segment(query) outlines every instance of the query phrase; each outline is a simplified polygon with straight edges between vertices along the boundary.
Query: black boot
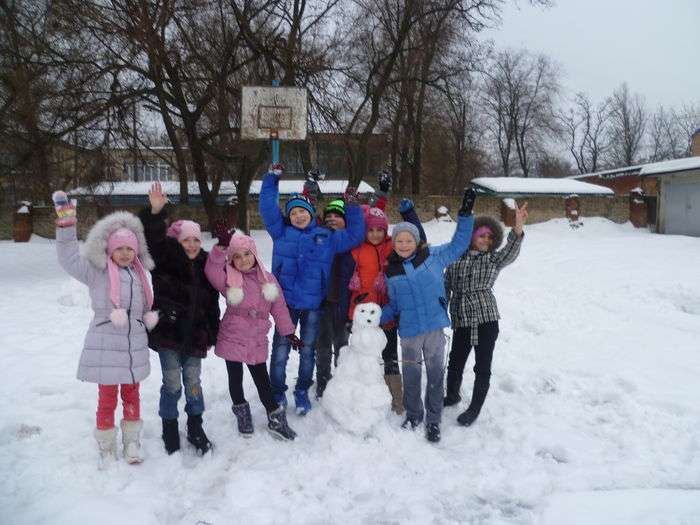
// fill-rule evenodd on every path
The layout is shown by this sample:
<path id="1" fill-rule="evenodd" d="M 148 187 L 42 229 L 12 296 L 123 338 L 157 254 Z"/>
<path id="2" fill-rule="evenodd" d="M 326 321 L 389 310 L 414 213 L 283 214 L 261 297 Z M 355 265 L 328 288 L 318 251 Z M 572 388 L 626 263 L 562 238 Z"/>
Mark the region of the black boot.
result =
<path id="1" fill-rule="evenodd" d="M 479 380 L 477 377 L 474 384 L 472 398 L 469 407 L 462 413 L 458 416 L 457 420 L 460 425 L 469 426 L 473 424 L 478 417 L 486 397 L 489 387 L 488 381 Z"/>
<path id="2" fill-rule="evenodd" d="M 296 433 L 289 426 L 286 417 L 286 413 L 284 407 L 280 406 L 275 410 L 268 414 L 268 430 L 275 438 L 291 441 L 295 439 Z"/>
<path id="3" fill-rule="evenodd" d="M 254 430 L 250 408 L 248 402 L 245 402 L 240 404 L 232 406 L 232 410 L 237 419 L 238 430 L 240 435 L 247 438 L 252 437 Z"/>
<path id="4" fill-rule="evenodd" d="M 169 455 L 180 449 L 180 440 L 178 424 L 178 419 L 162 419 L 162 437 L 166 451 Z"/>
<path id="5" fill-rule="evenodd" d="M 462 374 L 448 368 L 447 378 L 446 393 L 443 404 L 446 407 L 455 405 L 461 401 L 460 391 L 462 380 Z"/>
<path id="6" fill-rule="evenodd" d="M 426 425 L 426 437 L 429 442 L 435 443 L 439 442 L 441 437 L 440 432 L 439 425 L 435 423 L 430 423 Z"/>
<path id="7" fill-rule="evenodd" d="M 401 426 L 401 428 L 406 429 L 414 430 L 420 425 L 421 421 L 417 419 L 407 416 Z"/>
<path id="8" fill-rule="evenodd" d="M 187 439 L 197 450 L 198 454 L 203 455 L 209 451 L 212 447 L 212 443 L 208 439 L 202 427 L 202 415 L 196 416 L 188 416 L 187 427 Z"/>

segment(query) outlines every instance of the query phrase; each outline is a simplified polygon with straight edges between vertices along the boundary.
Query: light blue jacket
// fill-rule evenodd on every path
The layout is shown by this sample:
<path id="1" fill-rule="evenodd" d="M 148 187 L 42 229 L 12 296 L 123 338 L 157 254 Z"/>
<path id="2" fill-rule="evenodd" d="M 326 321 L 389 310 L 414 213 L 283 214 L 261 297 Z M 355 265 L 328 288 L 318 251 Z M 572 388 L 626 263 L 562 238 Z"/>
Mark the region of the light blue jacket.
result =
<path id="1" fill-rule="evenodd" d="M 381 323 L 398 320 L 399 325 L 398 332 L 401 337 L 412 337 L 450 326 L 450 320 L 447 313 L 447 301 L 445 296 L 444 279 L 445 268 L 456 260 L 468 249 L 471 240 L 473 224 L 473 216 L 458 216 L 457 227 L 452 239 L 449 243 L 434 247 L 429 246 L 421 248 L 410 258 L 405 260 L 401 258 L 394 252 L 389 258 L 389 263 L 386 274 L 389 302 L 383 309 Z"/>

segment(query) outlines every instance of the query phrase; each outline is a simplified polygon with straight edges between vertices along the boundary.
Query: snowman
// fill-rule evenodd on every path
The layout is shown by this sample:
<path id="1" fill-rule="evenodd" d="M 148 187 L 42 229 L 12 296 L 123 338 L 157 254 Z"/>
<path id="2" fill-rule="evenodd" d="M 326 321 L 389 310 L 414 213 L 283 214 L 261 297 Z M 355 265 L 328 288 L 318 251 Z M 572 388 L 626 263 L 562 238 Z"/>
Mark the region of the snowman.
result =
<path id="1" fill-rule="evenodd" d="M 383 369 L 380 362 L 380 356 L 387 343 L 386 337 L 379 325 L 381 314 L 381 307 L 374 303 L 363 303 L 356 306 L 353 318 L 352 331 L 347 345 L 340 350 L 340 363 L 326 389 L 323 398 L 323 405 L 330 417 L 344 429 L 354 434 L 367 435 L 375 424 L 386 418 L 389 405 L 388 392 L 382 379 Z"/>

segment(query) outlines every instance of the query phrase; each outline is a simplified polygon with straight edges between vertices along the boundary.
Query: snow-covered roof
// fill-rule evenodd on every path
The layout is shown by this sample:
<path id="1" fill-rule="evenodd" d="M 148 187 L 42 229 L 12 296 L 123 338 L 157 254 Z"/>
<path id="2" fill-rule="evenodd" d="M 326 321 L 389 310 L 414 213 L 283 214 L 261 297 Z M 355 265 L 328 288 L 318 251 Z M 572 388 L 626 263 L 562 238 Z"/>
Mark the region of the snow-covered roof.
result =
<path id="1" fill-rule="evenodd" d="M 512 177 L 479 177 L 471 181 L 476 188 L 503 195 L 560 195 L 564 196 L 572 194 L 584 195 L 614 195 L 614 191 L 609 188 L 568 178 L 534 178 Z"/>
<path id="2" fill-rule="evenodd" d="M 683 158 L 618 168 L 589 173 L 571 176 L 567 178 L 574 180 L 578 180 L 592 177 L 609 178 L 613 178 L 628 175 L 651 176 L 662 176 L 680 172 L 696 170 L 700 169 L 700 156 Z"/>
<path id="3" fill-rule="evenodd" d="M 70 195 L 105 195 L 122 196 L 147 195 L 153 182 L 141 182 L 119 181 L 117 182 L 105 182 L 92 187 L 82 187 L 69 191 Z M 322 194 L 343 194 L 348 184 L 348 180 L 325 180 L 318 183 Z M 279 192 L 283 195 L 302 192 L 304 180 L 286 180 L 282 179 L 279 183 Z M 179 195 L 180 184 L 176 181 L 162 181 L 161 185 L 166 193 L 172 195 Z M 219 193 L 221 196 L 236 195 L 236 189 L 232 182 L 222 182 Z M 256 180 L 251 183 L 249 194 L 259 195 L 262 181 Z M 374 188 L 365 182 L 361 182 L 358 188 L 358 193 L 374 193 Z M 188 191 L 189 195 L 199 195 L 199 188 L 197 182 L 188 182 Z"/>
<path id="4" fill-rule="evenodd" d="M 644 176 L 655 175 L 662 175 L 680 172 L 700 169 L 700 156 L 696 156 L 694 157 L 690 157 L 665 161 L 648 164 L 643 165 L 641 170 L 640 175 Z"/>

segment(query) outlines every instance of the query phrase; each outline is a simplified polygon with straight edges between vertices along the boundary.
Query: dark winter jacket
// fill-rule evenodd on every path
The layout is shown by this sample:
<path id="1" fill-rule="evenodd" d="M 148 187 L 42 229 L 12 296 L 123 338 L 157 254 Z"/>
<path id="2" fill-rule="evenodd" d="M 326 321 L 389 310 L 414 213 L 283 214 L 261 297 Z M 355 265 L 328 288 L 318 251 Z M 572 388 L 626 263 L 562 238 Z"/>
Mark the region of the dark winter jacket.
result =
<path id="1" fill-rule="evenodd" d="M 348 287 L 349 283 L 354 271 L 355 263 L 351 252 L 343 252 L 335 256 L 331 269 L 326 301 L 334 305 L 334 316 L 338 326 L 342 326 L 347 322 L 350 305 L 351 292 Z"/>
<path id="2" fill-rule="evenodd" d="M 518 237 L 511 229 L 504 248 L 498 249 L 503 239 L 503 228 L 497 221 L 489 217 L 480 216 L 475 219 L 474 231 L 483 226 L 487 226 L 492 230 L 494 239 L 490 250 L 484 253 L 469 249 L 455 262 L 449 266 L 445 274 L 446 295 L 450 303 L 450 314 L 453 327 L 476 327 L 483 323 L 500 319 L 495 296 L 492 289 L 500 271 L 518 257 L 524 234 Z M 475 346 L 478 342 L 478 330 L 474 329 L 471 332 L 471 344 Z"/>
<path id="3" fill-rule="evenodd" d="M 361 208 L 355 204 L 346 207 L 346 229 L 334 231 L 324 226 L 320 226 L 314 220 L 304 229 L 293 227 L 282 214 L 279 208 L 278 179 L 269 173 L 263 180 L 260 196 L 259 210 L 267 230 L 273 241 L 272 272 L 283 289 L 286 302 L 292 308 L 303 310 L 314 310 L 320 308 L 322 301 L 326 298 L 332 263 L 336 254 L 348 251 L 361 243 L 364 237 L 365 227 Z"/>
<path id="4" fill-rule="evenodd" d="M 473 216 L 459 216 L 457 223 L 457 227 L 451 242 L 436 247 L 428 246 L 420 247 L 412 257 L 404 260 L 394 252 L 390 255 L 386 272 L 389 303 L 383 308 L 381 321 L 382 325 L 397 318 L 399 325 L 398 332 L 401 337 L 411 337 L 450 326 L 450 321 L 447 312 L 447 303 L 444 286 L 444 271 L 447 266 L 456 260 L 468 247 L 471 239 L 473 222 Z"/>
<path id="5" fill-rule="evenodd" d="M 196 357 L 206 357 L 207 350 L 216 343 L 220 317 L 219 294 L 210 284 L 204 273 L 208 253 L 203 248 L 194 260 L 190 260 L 181 245 L 176 239 L 166 236 L 166 212 L 162 211 L 154 216 L 148 207 L 141 211 L 140 216 L 143 223 L 148 246 L 156 265 L 152 273 L 154 296 L 154 310 L 159 310 L 160 320 L 155 329 L 149 333 L 149 346 L 156 351 L 163 349 L 175 350 Z"/>

